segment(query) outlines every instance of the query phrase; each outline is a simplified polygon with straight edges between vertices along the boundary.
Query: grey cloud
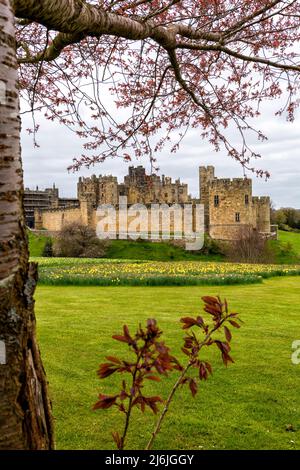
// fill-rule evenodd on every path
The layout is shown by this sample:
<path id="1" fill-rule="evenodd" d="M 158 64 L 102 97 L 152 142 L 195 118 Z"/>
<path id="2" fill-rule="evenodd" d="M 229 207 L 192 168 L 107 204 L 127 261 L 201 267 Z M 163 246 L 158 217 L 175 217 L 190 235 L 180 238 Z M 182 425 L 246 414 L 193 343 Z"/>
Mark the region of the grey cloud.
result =
<path id="1" fill-rule="evenodd" d="M 76 184 L 79 176 L 85 176 L 93 174 L 114 174 L 121 180 L 128 170 L 128 164 L 124 163 L 117 159 L 111 159 L 88 170 L 83 169 L 76 173 L 68 173 L 67 168 L 72 162 L 72 158 L 81 154 L 81 140 L 65 128 L 42 118 L 37 119 L 41 124 L 41 129 L 37 136 L 41 148 L 35 149 L 31 138 L 24 130 L 32 125 L 29 116 L 25 115 L 23 119 L 22 145 L 25 185 L 31 187 L 49 187 L 54 181 L 59 188 L 61 195 L 71 197 L 76 195 Z M 270 195 L 276 206 L 289 206 L 300 207 L 300 169 L 299 158 L 300 138 L 299 127 L 300 115 L 294 123 L 288 123 L 282 118 L 277 120 L 269 113 L 269 117 L 256 122 L 256 126 L 268 134 L 268 142 L 257 142 L 251 139 L 251 143 L 264 157 L 254 162 L 257 167 L 267 169 L 271 174 L 271 178 L 267 182 L 250 174 L 253 179 L 253 192 L 257 195 Z M 195 129 L 188 132 L 177 154 L 171 154 L 166 148 L 161 154 L 158 160 L 159 173 L 171 176 L 175 179 L 180 177 L 182 181 L 188 183 L 190 191 L 194 196 L 198 196 L 198 166 L 203 165 L 214 165 L 216 169 L 216 175 L 220 177 L 243 177 L 242 167 L 223 152 L 215 153 L 209 144 L 203 141 Z M 150 171 L 149 161 L 145 158 L 130 164 L 142 164 Z M 235 134 L 230 130 L 231 139 L 235 140 Z"/>

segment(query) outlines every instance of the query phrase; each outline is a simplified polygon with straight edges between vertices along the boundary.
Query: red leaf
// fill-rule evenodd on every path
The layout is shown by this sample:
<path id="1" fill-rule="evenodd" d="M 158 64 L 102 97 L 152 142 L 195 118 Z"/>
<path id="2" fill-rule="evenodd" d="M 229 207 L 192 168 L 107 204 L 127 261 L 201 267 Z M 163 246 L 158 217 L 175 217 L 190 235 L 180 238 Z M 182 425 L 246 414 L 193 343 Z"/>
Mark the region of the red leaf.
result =
<path id="1" fill-rule="evenodd" d="M 189 383 L 189 387 L 191 391 L 193 397 L 197 394 L 198 388 L 196 381 L 193 379 L 191 379 Z"/>
<path id="2" fill-rule="evenodd" d="M 146 404 L 150 407 L 154 414 L 157 414 L 158 410 L 158 408 L 156 404 L 158 402 L 163 402 L 162 398 L 159 396 L 155 396 L 151 397 L 144 397 L 144 400 Z"/>
<path id="3" fill-rule="evenodd" d="M 209 304 L 214 304 L 219 303 L 219 301 L 216 297 L 208 296 L 203 296 L 202 299 L 204 303 Z"/>
<path id="4" fill-rule="evenodd" d="M 222 309 L 217 305 L 206 305 L 204 309 L 204 311 L 205 311 L 210 314 L 214 316 L 220 316 L 222 313 Z"/>
<path id="5" fill-rule="evenodd" d="M 205 363 L 201 362 L 200 364 L 199 371 L 199 376 L 200 380 L 206 380 L 208 376 L 208 374 Z"/>
<path id="6" fill-rule="evenodd" d="M 112 436 L 116 444 L 118 449 L 120 450 L 122 447 L 122 439 L 117 431 L 113 432 L 112 431 Z"/>
<path id="7" fill-rule="evenodd" d="M 158 376 L 148 375 L 144 377 L 146 378 L 145 379 L 151 380 L 154 381 L 158 381 L 156 382 L 160 381 L 160 378 Z"/>
<path id="8" fill-rule="evenodd" d="M 119 404 L 121 405 L 118 405 L 119 411 L 124 412 L 122 413 L 126 413 L 126 410 L 123 404 Z"/>
<path id="9" fill-rule="evenodd" d="M 214 341 L 217 346 L 220 350 L 222 352 L 227 353 L 231 350 L 230 345 L 226 342 L 223 341 L 223 342 L 219 340 L 216 340 Z"/>
<path id="10" fill-rule="evenodd" d="M 236 328 L 240 328 L 240 326 L 237 322 L 233 320 L 229 320 L 229 323 Z"/>
<path id="11" fill-rule="evenodd" d="M 129 345 L 133 345 L 135 343 L 133 339 L 130 335 L 129 330 L 127 325 L 124 325 L 123 328 L 124 335 Z"/>
<path id="12" fill-rule="evenodd" d="M 186 348 L 182 347 L 181 349 L 183 353 L 189 356 L 190 354 L 190 353 Z"/>
<path id="13" fill-rule="evenodd" d="M 99 409 L 105 409 L 109 408 L 115 404 L 118 397 L 118 395 L 114 396 L 108 396 L 101 394 L 98 396 L 99 400 L 98 403 L 97 401 L 93 408 L 94 410 Z"/>
<path id="14" fill-rule="evenodd" d="M 228 342 L 230 342 L 232 337 L 230 330 L 225 326 L 224 327 L 225 336 Z"/>
<path id="15" fill-rule="evenodd" d="M 98 374 L 100 378 L 105 378 L 111 375 L 119 368 L 110 363 L 104 363 L 99 366 L 99 369 L 97 373 Z"/>
<path id="16" fill-rule="evenodd" d="M 142 412 L 144 413 L 145 409 L 145 398 L 141 395 L 137 397 L 133 400 L 132 405 L 133 406 L 140 406 Z"/>
<path id="17" fill-rule="evenodd" d="M 185 324 L 181 327 L 184 329 L 190 328 L 192 326 L 197 325 L 197 320 L 191 317 L 182 317 L 179 321 Z"/>
<path id="18" fill-rule="evenodd" d="M 227 368 L 228 363 L 234 363 L 234 361 L 231 357 L 230 355 L 225 352 L 222 353 L 222 358 L 223 362 Z"/>
<path id="19" fill-rule="evenodd" d="M 126 337 L 131 339 L 131 338 L 128 327 L 129 326 L 125 325 L 123 326 L 124 336 Z"/>
<path id="20" fill-rule="evenodd" d="M 123 342 L 128 343 L 128 339 L 124 336 L 120 335 L 113 335 L 112 338 L 119 341 Z"/>
<path id="21" fill-rule="evenodd" d="M 210 374 L 211 376 L 212 374 L 212 367 L 210 363 L 206 362 L 205 363 L 206 368 Z"/>
<path id="22" fill-rule="evenodd" d="M 107 360 L 117 364 L 121 364 L 121 362 L 118 358 L 111 356 L 106 356 L 106 358 Z"/>

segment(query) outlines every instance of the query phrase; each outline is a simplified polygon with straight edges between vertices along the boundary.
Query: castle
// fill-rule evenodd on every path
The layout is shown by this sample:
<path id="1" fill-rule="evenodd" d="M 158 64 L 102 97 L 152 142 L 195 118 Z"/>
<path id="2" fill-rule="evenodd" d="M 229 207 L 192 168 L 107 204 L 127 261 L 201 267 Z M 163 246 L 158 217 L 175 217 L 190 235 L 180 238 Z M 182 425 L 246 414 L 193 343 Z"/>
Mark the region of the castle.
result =
<path id="1" fill-rule="evenodd" d="M 77 186 L 78 201 L 74 200 L 74 204 L 69 206 L 35 210 L 35 228 L 53 231 L 59 231 L 65 223 L 79 222 L 96 229 L 97 223 L 97 207 L 101 204 L 110 204 L 118 208 L 119 198 L 126 195 L 128 206 L 140 203 L 147 206 L 153 203 L 169 205 L 189 205 L 204 204 L 204 220 L 205 230 L 212 238 L 220 240 L 233 240 L 238 238 L 241 231 L 244 227 L 258 232 L 266 236 L 271 235 L 270 216 L 270 197 L 252 197 L 252 180 L 247 178 L 220 179 L 215 176 L 215 170 L 213 166 L 199 167 L 199 198 L 192 198 L 188 191 L 188 185 L 181 183 L 179 179 L 173 182 L 171 178 L 163 175 L 161 177 L 155 174 L 147 175 L 145 169 L 141 166 L 135 167 L 129 167 L 129 173 L 124 178 L 123 183 L 118 183 L 116 176 L 93 176 L 86 178 L 80 177 Z"/>

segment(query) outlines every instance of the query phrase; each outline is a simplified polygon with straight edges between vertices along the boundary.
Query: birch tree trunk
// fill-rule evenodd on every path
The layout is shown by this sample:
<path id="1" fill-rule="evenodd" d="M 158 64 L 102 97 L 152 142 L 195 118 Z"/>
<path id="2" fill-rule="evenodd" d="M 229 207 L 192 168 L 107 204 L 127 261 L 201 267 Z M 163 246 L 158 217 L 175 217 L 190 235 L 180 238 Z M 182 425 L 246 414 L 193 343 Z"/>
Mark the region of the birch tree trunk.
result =
<path id="1" fill-rule="evenodd" d="M 53 431 L 50 402 L 48 397 L 47 384 L 36 339 L 33 295 L 37 279 L 36 265 L 28 262 L 28 247 L 25 226 L 23 206 L 23 179 L 20 152 L 20 124 L 17 79 L 17 66 L 15 44 L 14 17 L 10 0 L 0 0 L 0 449 L 50 449 L 54 448 Z"/>

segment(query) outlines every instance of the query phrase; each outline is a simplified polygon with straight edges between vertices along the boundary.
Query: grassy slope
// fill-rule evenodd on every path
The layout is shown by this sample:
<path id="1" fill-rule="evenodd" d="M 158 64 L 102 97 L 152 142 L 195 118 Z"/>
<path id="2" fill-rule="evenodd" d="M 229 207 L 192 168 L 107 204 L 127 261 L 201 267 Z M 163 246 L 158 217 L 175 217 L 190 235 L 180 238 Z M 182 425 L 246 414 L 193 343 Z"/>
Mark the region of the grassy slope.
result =
<path id="1" fill-rule="evenodd" d="M 28 230 L 27 232 L 29 241 L 29 247 L 30 255 L 34 257 L 38 257 L 42 256 L 43 251 L 45 244 L 48 239 L 48 237 L 41 235 L 37 235 L 32 232 Z"/>
<path id="2" fill-rule="evenodd" d="M 173 246 L 167 243 L 141 241 L 137 242 L 122 240 L 113 240 L 107 253 L 107 258 L 120 259 L 132 259 L 147 260 L 166 261 L 175 260 L 179 261 L 190 260 L 211 260 L 222 261 L 223 256 L 217 255 L 210 255 L 208 256 L 190 251 L 185 251 L 182 247 Z"/>
<path id="3" fill-rule="evenodd" d="M 219 255 L 210 255 L 208 256 L 190 251 L 185 251 L 182 247 L 173 246 L 167 243 L 155 243 L 144 241 L 137 242 L 122 240 L 111 240 L 109 248 L 106 257 L 113 259 L 131 259 L 165 261 L 175 260 L 179 261 L 188 260 L 202 260 L 221 261 L 223 257 Z M 29 244 L 31 256 L 42 256 L 42 253 L 47 237 L 40 235 L 38 236 L 29 231 Z"/>
<path id="4" fill-rule="evenodd" d="M 107 258 L 118 259 L 133 259 L 163 261 L 171 261 L 198 260 L 203 261 L 207 260 L 212 261 L 222 261 L 223 257 L 219 255 L 204 255 L 186 251 L 182 248 L 173 246 L 166 243 L 136 242 L 121 240 L 112 240 L 107 254 Z M 300 234 L 287 232 L 279 231 L 279 243 L 272 241 L 271 244 L 276 252 L 276 262 L 281 264 L 290 263 L 296 263 L 295 254 L 285 254 L 281 247 L 290 242 L 294 248 L 294 252 L 300 256 Z M 47 237 L 41 235 L 38 236 L 29 231 L 29 243 L 31 256 L 41 256 Z"/>
<path id="5" fill-rule="evenodd" d="M 300 254 L 300 233 L 296 233 L 283 231 L 279 231 L 279 241 L 285 243 L 291 243 L 295 251 L 299 256 Z"/>
<path id="6" fill-rule="evenodd" d="M 300 234 L 291 232 L 279 231 L 278 236 L 278 241 L 270 241 L 269 244 L 275 255 L 275 259 L 276 263 L 283 264 L 295 264 L 300 262 Z"/>
<path id="7" fill-rule="evenodd" d="M 121 427 L 121 414 L 114 409 L 94 412 L 91 408 L 99 392 L 113 393 L 115 389 L 109 384 L 120 382 L 120 376 L 98 381 L 96 374 L 97 366 L 107 354 L 126 354 L 126 346 L 111 339 L 112 334 L 119 332 L 125 321 L 132 328 L 149 317 L 155 317 L 166 334 L 165 338 L 175 352 L 180 351 L 182 332 L 178 327 L 178 320 L 181 316 L 198 314 L 202 295 L 207 294 L 226 296 L 232 309 L 240 312 L 245 323 L 242 328 L 233 332 L 233 353 L 236 363 L 226 370 L 214 351 L 214 376 L 200 386 L 200 392 L 194 400 L 186 389 L 180 390 L 156 444 L 158 449 L 279 449 L 300 448 L 300 407 L 299 403 L 300 367 L 291 364 L 291 344 L 295 339 L 299 339 L 300 311 L 298 278 L 278 278 L 265 281 L 264 285 L 211 287 L 105 287 L 38 287 L 36 295 L 39 339 L 53 399 L 58 449 L 108 449 L 113 447 L 110 431 Z M 128 447 L 134 449 L 143 448 L 150 432 L 149 424 L 153 422 L 152 414 L 138 415 L 129 432 Z M 151 387 L 159 386 L 164 397 L 171 384 L 168 380 L 164 385 L 148 383 L 150 393 L 157 394 L 157 390 Z M 286 432 L 286 424 L 294 425 L 298 432 Z"/>

